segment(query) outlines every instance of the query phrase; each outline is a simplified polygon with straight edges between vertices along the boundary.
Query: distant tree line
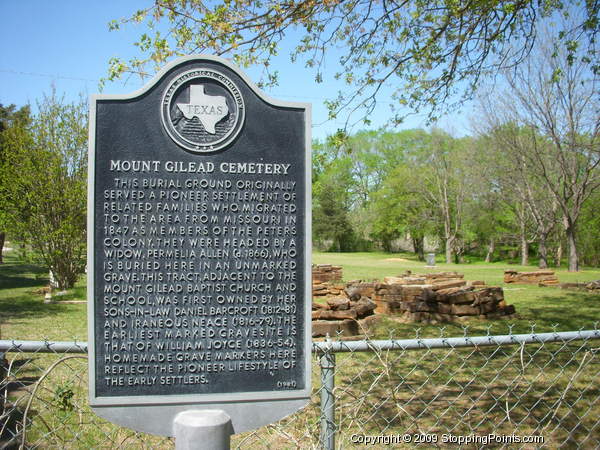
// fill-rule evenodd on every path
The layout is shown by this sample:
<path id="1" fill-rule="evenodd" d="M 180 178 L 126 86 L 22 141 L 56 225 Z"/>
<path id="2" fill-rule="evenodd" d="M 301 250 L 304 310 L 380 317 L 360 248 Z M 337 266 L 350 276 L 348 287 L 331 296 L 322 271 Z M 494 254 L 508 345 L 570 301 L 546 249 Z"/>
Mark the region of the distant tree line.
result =
<path id="1" fill-rule="evenodd" d="M 563 258 L 575 254 L 579 263 L 600 266 L 600 190 L 591 188 L 580 208 L 575 223 L 575 249 L 569 250 L 567 227 L 571 224 L 549 187 L 525 166 L 517 155 L 502 145 L 506 133 L 527 134 L 526 130 L 506 126 L 482 136 L 455 138 L 442 130 L 364 131 L 344 139 L 344 143 L 316 142 L 313 149 L 313 241 L 319 249 L 337 251 L 392 250 L 394 241 L 404 238 L 409 240 L 420 259 L 424 259 L 424 240 L 438 241 L 448 263 L 460 262 L 469 255 L 475 255 L 489 261 L 519 257 L 521 264 L 528 265 L 530 256 L 536 256 L 540 267 L 558 265 Z M 549 147 L 543 156 L 554 163 L 555 155 Z M 558 187 L 557 193 L 569 191 L 567 185 Z M 570 199 L 565 201 L 567 208 L 572 206 Z"/>

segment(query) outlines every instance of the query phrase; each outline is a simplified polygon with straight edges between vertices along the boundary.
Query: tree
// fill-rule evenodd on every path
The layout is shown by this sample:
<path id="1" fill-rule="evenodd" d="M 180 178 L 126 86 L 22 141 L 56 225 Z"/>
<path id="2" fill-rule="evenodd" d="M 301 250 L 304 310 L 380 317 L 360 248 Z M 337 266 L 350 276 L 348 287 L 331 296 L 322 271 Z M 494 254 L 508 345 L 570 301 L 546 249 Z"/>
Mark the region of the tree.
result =
<path id="1" fill-rule="evenodd" d="M 459 142 L 446 133 L 440 130 L 433 130 L 431 134 L 430 147 L 426 150 L 424 163 L 426 168 L 423 179 L 422 186 L 426 198 L 431 208 L 438 209 L 438 217 L 442 224 L 442 237 L 445 243 L 445 251 L 446 263 L 450 264 L 460 248 L 459 241 L 464 219 L 464 210 L 468 180 L 465 171 L 466 167 L 463 149 Z"/>
<path id="2" fill-rule="evenodd" d="M 496 74 L 500 69 L 518 66 L 534 44 L 539 26 L 548 17 L 578 13 L 579 22 L 562 28 L 557 42 L 571 54 L 578 50 L 574 43 L 586 41 L 585 51 L 588 64 L 595 72 L 600 70 L 595 47 L 595 38 L 600 28 L 599 14 L 600 4 L 596 1 L 586 1 L 583 6 L 553 1 L 447 0 L 327 0 L 323 1 L 307 0 L 217 0 L 210 2 L 179 0 L 157 0 L 148 8 L 135 12 L 131 17 L 111 22 L 110 29 L 117 29 L 129 23 L 144 24 L 147 29 L 136 44 L 143 54 L 126 62 L 117 58 L 111 59 L 108 78 L 115 79 L 125 72 L 147 75 L 173 56 L 206 53 L 228 56 L 241 66 L 259 65 L 265 68 L 265 84 L 276 84 L 278 74 L 271 69 L 272 60 L 290 37 L 292 41 L 291 60 L 303 59 L 306 66 L 314 68 L 316 82 L 323 81 L 325 66 L 336 65 L 335 77 L 345 81 L 349 87 L 327 102 L 331 118 L 343 111 L 354 112 L 367 123 L 379 97 L 392 98 L 395 108 L 392 121 L 401 122 L 407 106 L 415 111 L 430 110 L 432 118 L 445 107 L 453 108 L 470 98 L 482 77 Z"/>
<path id="3" fill-rule="evenodd" d="M 438 231 L 435 211 L 427 201 L 422 190 L 418 188 L 422 182 L 421 171 L 403 164 L 395 168 L 385 181 L 381 189 L 373 195 L 373 201 L 374 219 L 372 237 L 381 242 L 384 250 L 391 251 L 391 242 L 403 236 L 410 236 L 414 250 L 420 260 L 424 260 L 424 240 L 427 235 L 436 235 Z"/>
<path id="4" fill-rule="evenodd" d="M 343 132 L 339 134 L 345 138 L 340 142 L 330 139 L 328 143 L 328 151 L 338 159 L 343 158 L 349 160 L 349 168 L 351 181 L 348 185 L 349 197 L 349 219 L 356 236 L 364 240 L 371 240 L 373 236 L 373 225 L 375 218 L 374 195 L 381 187 L 384 181 L 396 167 L 403 164 L 406 147 L 415 130 L 409 130 L 401 132 L 392 132 L 381 130 L 375 131 L 360 131 L 353 135 L 345 136 Z M 380 241 L 385 249 L 389 249 L 390 241 Z"/>
<path id="5" fill-rule="evenodd" d="M 507 123 L 490 131 L 488 135 L 481 140 L 487 151 L 483 158 L 491 169 L 488 173 L 502 194 L 503 202 L 512 210 L 518 226 L 521 251 L 521 265 L 529 265 L 528 254 L 529 245 L 537 240 L 538 246 L 539 268 L 548 268 L 548 240 L 555 227 L 559 225 L 558 204 L 552 195 L 548 193 L 546 186 L 537 177 L 532 174 L 523 154 L 523 150 L 537 143 L 531 139 L 531 130 L 520 127 L 513 123 Z M 539 143 L 543 141 L 543 136 L 536 136 Z"/>
<path id="6" fill-rule="evenodd" d="M 581 225 L 579 235 L 581 246 L 582 261 L 586 264 L 598 267 L 600 264 L 600 214 L 598 214 L 598 206 L 600 203 L 600 191 L 596 191 L 583 206 L 580 221 Z"/>
<path id="7" fill-rule="evenodd" d="M 465 209 L 465 221 L 477 245 L 485 248 L 485 262 L 492 262 L 495 257 L 497 246 L 507 241 L 514 226 L 513 216 L 510 209 L 505 190 L 504 177 L 505 172 L 498 169 L 503 154 L 490 145 L 489 140 L 480 138 L 472 140 L 469 144 L 469 154 L 468 163 L 470 167 L 469 174 L 470 193 Z"/>
<path id="8" fill-rule="evenodd" d="M 352 183 L 349 159 L 339 159 L 329 164 L 316 183 L 313 183 L 313 235 L 316 241 L 324 241 L 331 240 L 333 244 L 331 248 L 338 252 L 354 250 L 353 246 L 354 234 L 349 218 L 350 204 L 350 187 Z"/>
<path id="9" fill-rule="evenodd" d="M 423 241 L 426 234 L 439 233 L 445 244 L 446 260 L 449 264 L 463 247 L 460 241 L 464 215 L 468 178 L 465 174 L 466 165 L 464 160 L 466 155 L 464 142 L 456 139 L 441 130 L 435 129 L 430 132 L 419 130 L 408 130 L 396 135 L 397 152 L 402 155 L 400 162 L 386 177 L 382 187 L 373 198 L 376 212 L 375 223 L 373 236 L 385 243 L 404 234 L 410 234 L 416 253 L 423 253 Z"/>
<path id="10" fill-rule="evenodd" d="M 26 127 L 30 121 L 30 109 L 28 105 L 17 109 L 15 105 L 3 106 L 0 102 L 0 167 L 5 159 L 5 132 L 11 128 L 15 128 Z M 3 249 L 6 237 L 6 230 L 8 226 L 7 222 L 6 205 L 0 204 L 0 264 L 3 264 Z"/>
<path id="11" fill-rule="evenodd" d="M 2 133 L 3 157 L 0 167 L 0 204 L 5 205 L 8 225 L 28 242 L 55 276 L 60 289 L 71 288 L 85 267 L 86 231 L 87 130 L 87 109 L 84 103 L 66 103 L 53 92 L 38 104 L 38 112 L 27 126 L 11 127 Z"/>
<path id="12" fill-rule="evenodd" d="M 552 197 L 560 214 L 569 249 L 569 271 L 579 271 L 579 261 L 576 242 L 578 220 L 585 202 L 594 191 L 600 187 L 600 104 L 598 96 L 598 76 L 589 70 L 584 55 L 566 53 L 555 47 L 550 38 L 540 44 L 524 64 L 512 71 L 503 73 L 508 89 L 501 94 L 485 101 L 485 117 L 489 132 L 494 134 L 500 145 L 517 155 L 524 171 L 534 180 L 534 184 L 544 188 L 546 196 Z M 520 186 L 526 191 L 528 186 Z"/>

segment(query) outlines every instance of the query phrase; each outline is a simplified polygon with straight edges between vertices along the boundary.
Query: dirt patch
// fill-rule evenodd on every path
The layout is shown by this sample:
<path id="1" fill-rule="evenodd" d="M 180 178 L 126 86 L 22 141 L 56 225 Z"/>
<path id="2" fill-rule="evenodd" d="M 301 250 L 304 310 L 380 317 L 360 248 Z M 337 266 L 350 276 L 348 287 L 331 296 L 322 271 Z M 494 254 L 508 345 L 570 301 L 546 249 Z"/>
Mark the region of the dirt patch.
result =
<path id="1" fill-rule="evenodd" d="M 401 262 L 408 262 L 408 260 L 403 258 L 388 258 L 384 260 L 386 261 Z"/>

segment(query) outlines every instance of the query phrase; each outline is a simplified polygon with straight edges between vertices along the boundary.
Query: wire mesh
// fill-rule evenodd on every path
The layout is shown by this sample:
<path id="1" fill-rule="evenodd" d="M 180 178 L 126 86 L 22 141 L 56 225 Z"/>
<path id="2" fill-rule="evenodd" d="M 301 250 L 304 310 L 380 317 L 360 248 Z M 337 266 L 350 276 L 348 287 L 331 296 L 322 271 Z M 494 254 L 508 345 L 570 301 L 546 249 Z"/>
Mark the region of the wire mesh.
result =
<path id="1" fill-rule="evenodd" d="M 587 332 L 553 333 L 543 338 L 535 334 L 504 337 L 496 336 L 420 339 L 396 341 L 320 342 L 314 345 L 312 397 L 306 408 L 274 424 L 232 437 L 232 448 L 338 448 L 359 447 L 380 448 L 447 447 L 548 448 L 600 448 L 600 393 L 598 384 L 600 365 L 597 344 L 600 332 L 594 330 Z M 173 448 L 172 439 L 139 433 L 112 424 L 95 415 L 87 405 L 87 359 L 85 343 L 63 343 L 59 345 L 44 342 L 0 341 L 0 352 L 5 351 L 0 372 L 0 448 Z"/>

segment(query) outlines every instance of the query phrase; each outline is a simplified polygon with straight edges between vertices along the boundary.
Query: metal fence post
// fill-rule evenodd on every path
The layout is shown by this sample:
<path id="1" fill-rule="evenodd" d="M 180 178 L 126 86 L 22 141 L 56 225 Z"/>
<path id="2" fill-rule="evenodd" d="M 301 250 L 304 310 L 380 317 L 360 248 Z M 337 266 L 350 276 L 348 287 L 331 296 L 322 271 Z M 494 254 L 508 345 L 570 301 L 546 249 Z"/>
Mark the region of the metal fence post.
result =
<path id="1" fill-rule="evenodd" d="M 320 357 L 321 381 L 322 386 L 321 389 L 321 435 L 320 437 L 321 447 L 326 450 L 333 450 L 335 446 L 335 433 L 336 429 L 335 418 L 335 399 L 333 391 L 335 384 L 334 380 L 335 372 L 335 355 L 330 348 L 325 348 Z"/>
<path id="2" fill-rule="evenodd" d="M 6 379 L 7 373 L 6 360 L 4 351 L 0 351 L 0 417 L 4 417 L 4 406 L 6 401 L 5 397 L 6 387 L 8 380 Z"/>

